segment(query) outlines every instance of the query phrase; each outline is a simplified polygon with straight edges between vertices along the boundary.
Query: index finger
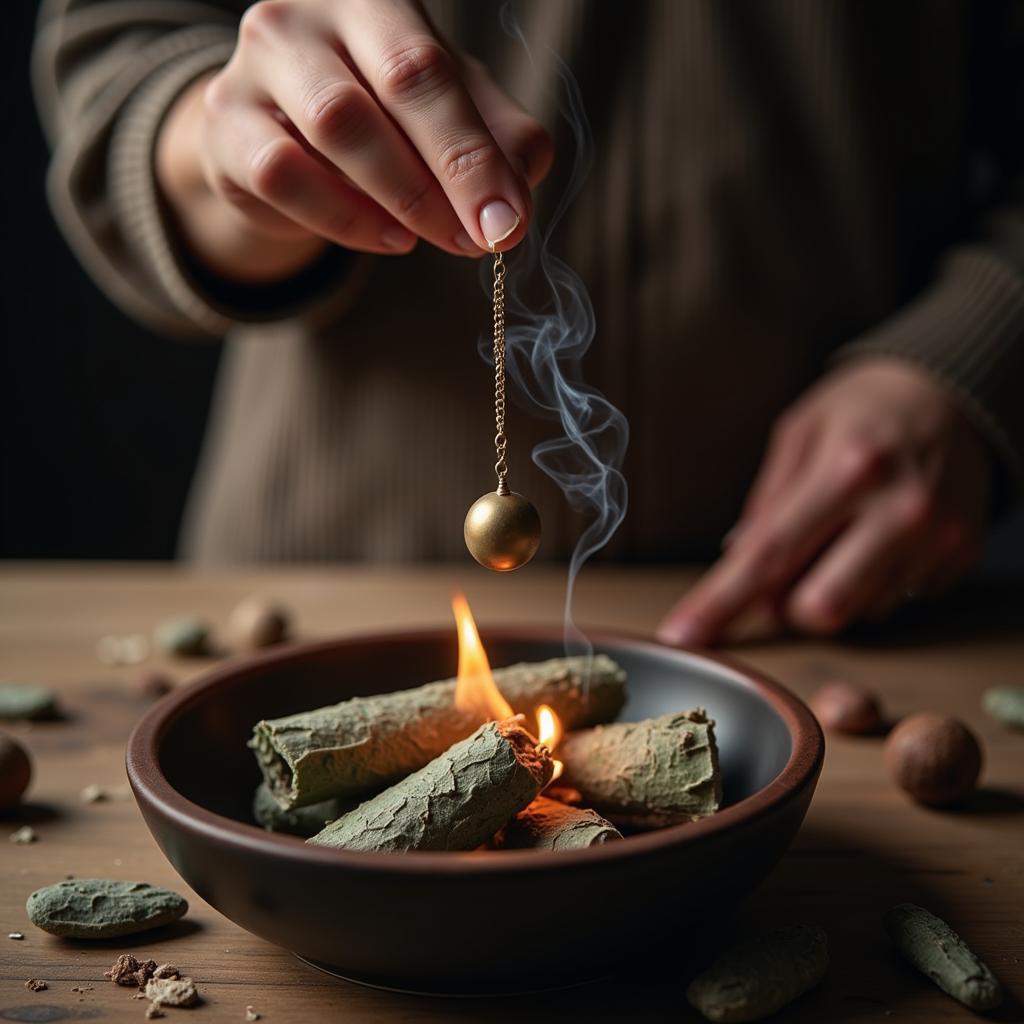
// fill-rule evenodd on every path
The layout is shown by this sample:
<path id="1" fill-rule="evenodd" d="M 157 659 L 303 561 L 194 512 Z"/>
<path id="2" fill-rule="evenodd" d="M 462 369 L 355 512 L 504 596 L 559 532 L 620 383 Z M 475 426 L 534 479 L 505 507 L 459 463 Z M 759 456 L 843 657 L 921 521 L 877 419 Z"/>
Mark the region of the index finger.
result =
<path id="1" fill-rule="evenodd" d="M 440 184 L 467 233 L 483 249 L 506 249 L 516 244 L 525 233 L 530 200 L 521 181 L 494 138 L 461 79 L 458 65 L 419 10 L 406 0 L 363 0 L 359 32 L 339 23 L 338 28 L 350 56 L 379 102 L 404 132 Z"/>
<path id="2" fill-rule="evenodd" d="M 826 447 L 812 469 L 804 476 L 791 494 L 760 514 L 759 519 L 748 528 L 686 596 L 671 609 L 659 629 L 659 636 L 667 642 L 700 646 L 714 642 L 722 629 L 759 597 L 773 598 L 799 573 L 848 518 L 872 479 L 857 453 L 839 459 Z"/>

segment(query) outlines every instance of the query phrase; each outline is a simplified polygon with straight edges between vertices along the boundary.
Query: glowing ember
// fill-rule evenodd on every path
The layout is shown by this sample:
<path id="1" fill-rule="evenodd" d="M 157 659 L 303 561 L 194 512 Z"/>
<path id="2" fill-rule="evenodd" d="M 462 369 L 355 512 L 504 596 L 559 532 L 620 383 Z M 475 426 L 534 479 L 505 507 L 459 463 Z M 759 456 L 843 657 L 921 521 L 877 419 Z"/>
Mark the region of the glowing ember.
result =
<path id="1" fill-rule="evenodd" d="M 547 747 L 549 751 L 553 751 L 561 739 L 563 732 L 561 723 L 557 715 L 551 707 L 542 704 L 537 707 L 536 714 L 538 725 L 539 745 Z M 561 761 L 553 759 L 554 770 L 550 781 L 554 781 L 561 775 L 564 767 Z"/>
<path id="2" fill-rule="evenodd" d="M 472 714 L 482 721 L 503 720 L 513 716 L 513 710 L 498 689 L 494 682 L 489 663 L 468 604 L 463 594 L 455 594 L 452 600 L 452 606 L 457 625 L 459 649 L 458 673 L 455 694 L 455 705 L 461 711 Z"/>

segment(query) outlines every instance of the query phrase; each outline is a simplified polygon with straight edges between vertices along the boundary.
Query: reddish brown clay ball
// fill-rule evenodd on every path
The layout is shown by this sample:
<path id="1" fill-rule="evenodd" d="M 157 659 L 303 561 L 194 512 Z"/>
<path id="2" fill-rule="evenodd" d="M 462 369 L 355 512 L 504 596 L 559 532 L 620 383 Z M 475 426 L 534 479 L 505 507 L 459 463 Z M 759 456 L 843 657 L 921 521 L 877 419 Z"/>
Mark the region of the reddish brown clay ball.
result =
<path id="1" fill-rule="evenodd" d="M 0 812 L 9 810 L 16 806 L 29 785 L 32 772 L 30 759 L 26 751 L 18 742 L 8 735 L 0 734 Z"/>
<path id="2" fill-rule="evenodd" d="M 232 610 L 228 624 L 228 633 L 230 641 L 237 647 L 243 650 L 251 650 L 273 645 L 281 642 L 287 638 L 290 626 L 288 612 L 282 607 L 274 602 L 258 596 L 249 596 L 242 601 Z"/>
<path id="3" fill-rule="evenodd" d="M 138 695 L 147 699 L 155 700 L 171 692 L 175 687 L 174 680 L 163 672 L 155 669 L 141 671 L 134 679 L 133 688 Z"/>
<path id="4" fill-rule="evenodd" d="M 932 712 L 924 712 L 907 717 L 893 729 L 885 744 L 886 765 L 894 782 L 920 803 L 940 806 L 961 801 L 973 792 L 981 769 L 982 753 L 976 737 L 963 723 L 952 717 Z"/>
<path id="5" fill-rule="evenodd" d="M 865 734 L 879 731 L 882 725 L 882 716 L 878 700 L 872 692 L 856 684 L 837 680 L 822 686 L 810 699 L 810 707 L 823 727 L 832 731 L 851 734 Z"/>

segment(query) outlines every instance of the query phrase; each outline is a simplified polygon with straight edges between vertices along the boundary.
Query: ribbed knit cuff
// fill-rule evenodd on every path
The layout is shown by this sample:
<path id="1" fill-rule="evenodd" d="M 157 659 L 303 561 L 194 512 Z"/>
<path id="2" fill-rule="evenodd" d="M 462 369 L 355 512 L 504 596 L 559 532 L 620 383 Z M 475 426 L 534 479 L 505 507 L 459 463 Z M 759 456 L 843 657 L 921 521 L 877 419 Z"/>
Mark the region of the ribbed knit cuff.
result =
<path id="1" fill-rule="evenodd" d="M 232 317 L 202 295 L 175 248 L 159 195 L 154 168 L 154 158 L 157 138 L 164 119 L 177 98 L 195 80 L 208 72 L 224 65 L 230 57 L 234 43 L 234 34 L 226 31 L 218 41 L 179 55 L 163 65 L 137 92 L 120 114 L 112 138 L 110 158 L 110 193 L 117 220 L 128 245 L 147 268 L 168 301 L 190 323 L 206 334 L 223 335 L 232 323 Z"/>
<path id="2" fill-rule="evenodd" d="M 221 281 L 197 267 L 178 241 L 178 234 L 159 192 L 154 165 L 157 140 L 164 120 L 178 97 L 193 81 L 228 61 L 234 45 L 233 31 L 213 43 L 180 55 L 153 74 L 121 112 L 115 127 L 110 154 L 110 192 L 117 221 L 127 244 L 169 304 L 184 322 L 185 328 L 220 337 L 236 322 L 266 322 L 319 311 L 311 308 L 322 298 L 336 311 L 365 281 L 367 269 L 358 258 L 333 246 L 305 272 L 279 284 L 250 289 Z"/>
<path id="3" fill-rule="evenodd" d="M 843 361 L 870 355 L 886 355 L 906 359 L 934 375 L 949 387 L 964 412 L 991 446 L 1001 468 L 998 505 L 1004 508 L 1024 493 L 1024 280 L 994 255 L 981 247 L 956 250 L 945 262 L 937 282 L 902 311 L 838 351 L 834 359 Z"/>

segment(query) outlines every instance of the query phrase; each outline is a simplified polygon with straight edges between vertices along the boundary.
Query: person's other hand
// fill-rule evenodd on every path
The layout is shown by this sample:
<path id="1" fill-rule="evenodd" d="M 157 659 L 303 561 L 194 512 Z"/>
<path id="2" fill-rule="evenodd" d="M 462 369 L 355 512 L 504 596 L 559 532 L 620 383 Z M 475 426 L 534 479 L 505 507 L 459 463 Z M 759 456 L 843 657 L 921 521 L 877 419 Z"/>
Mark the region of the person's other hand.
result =
<path id="1" fill-rule="evenodd" d="M 658 636 L 667 642 L 697 646 L 713 644 L 729 634 L 730 627 L 749 612 L 771 609 L 780 626 L 816 634 L 833 634 L 858 619 L 884 616 L 910 597 L 944 589 L 965 572 L 978 558 L 989 511 L 992 469 L 990 453 L 942 385 L 922 371 L 895 359 L 869 358 L 836 370 L 816 385 L 779 420 L 739 522 L 727 538 L 722 557 L 662 620 Z"/>
<path id="2" fill-rule="evenodd" d="M 370 253 L 406 253 L 422 238 L 453 254 L 479 256 L 494 242 L 499 250 L 514 246 L 524 235 L 530 211 L 530 187 L 544 178 L 552 160 L 552 145 L 542 126 L 499 89 L 481 63 L 443 42 L 419 5 L 409 0 L 262 0 L 248 8 L 241 21 L 236 49 L 226 67 L 184 94 L 164 126 L 157 152 L 157 176 L 189 239 L 214 265 L 225 262 L 210 222 L 211 199 L 230 211 L 254 239 L 272 239 L 291 246 L 322 240 Z"/>

